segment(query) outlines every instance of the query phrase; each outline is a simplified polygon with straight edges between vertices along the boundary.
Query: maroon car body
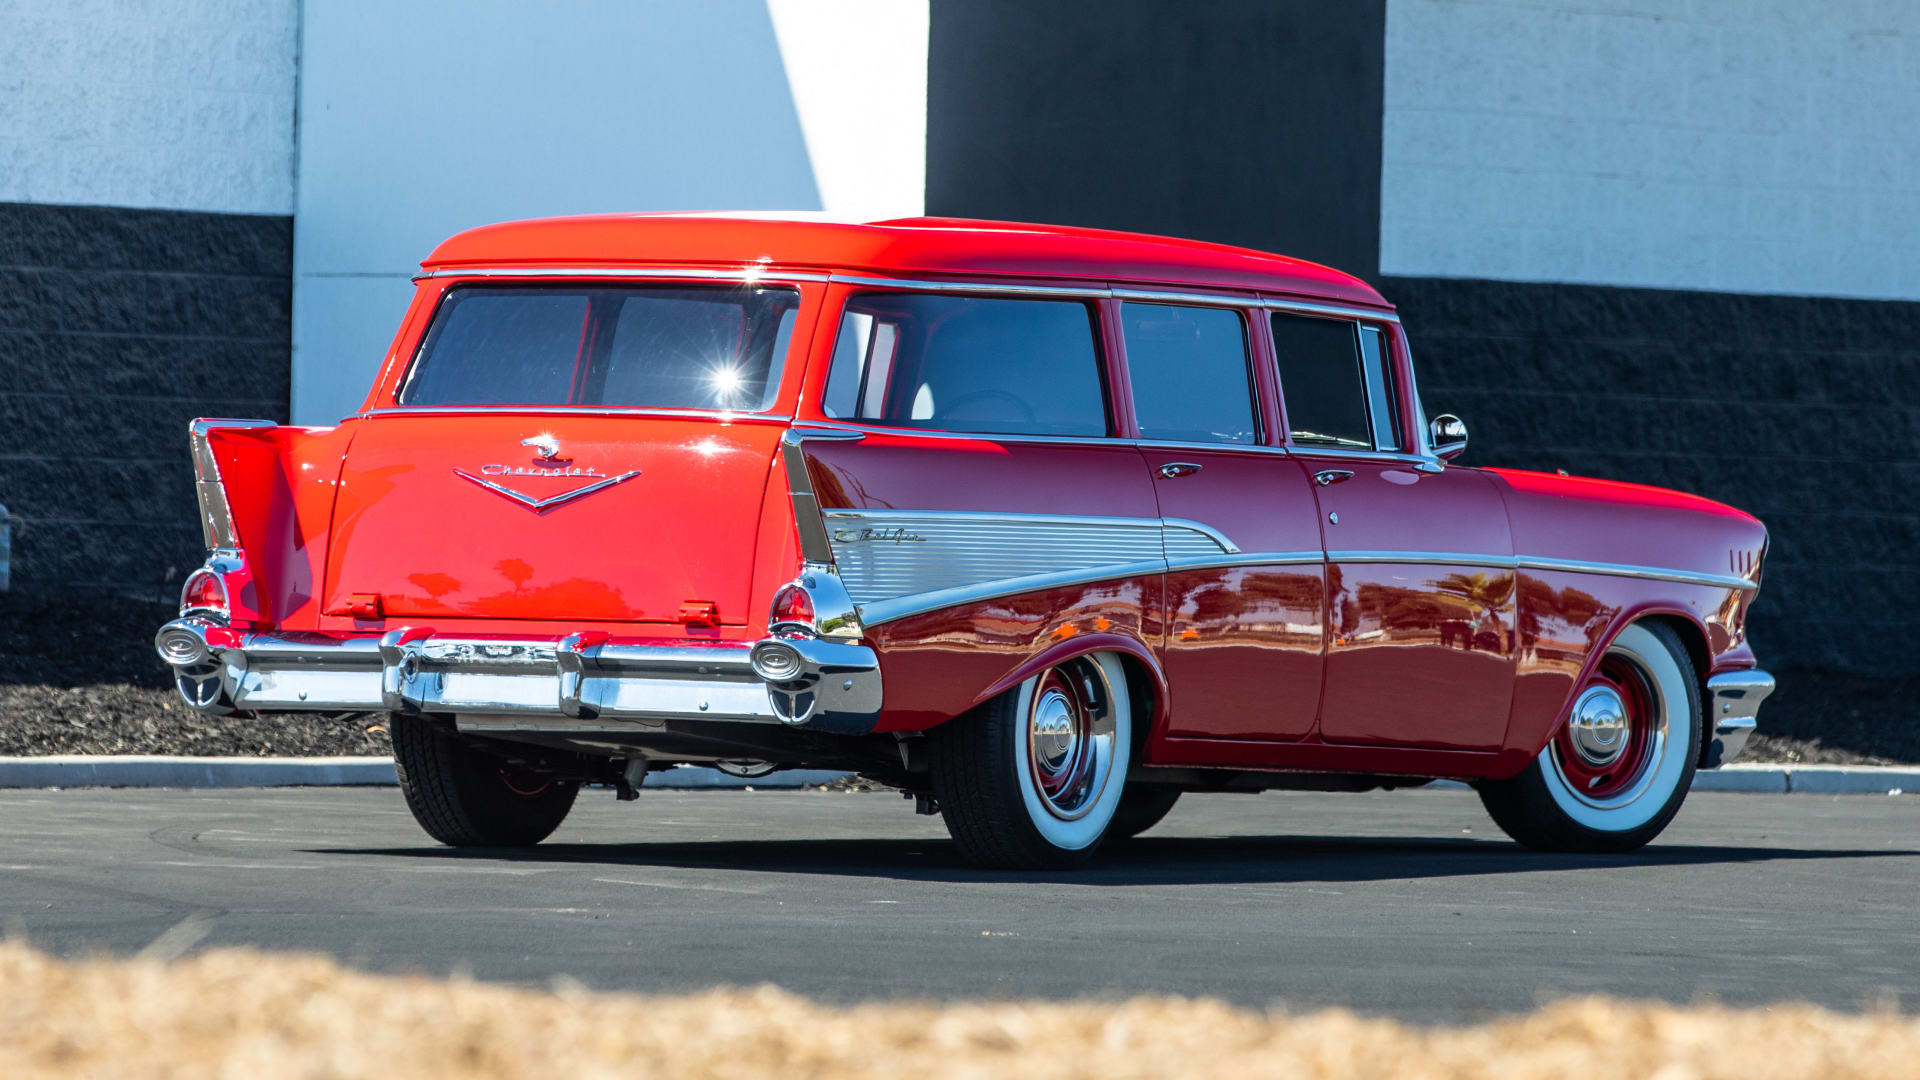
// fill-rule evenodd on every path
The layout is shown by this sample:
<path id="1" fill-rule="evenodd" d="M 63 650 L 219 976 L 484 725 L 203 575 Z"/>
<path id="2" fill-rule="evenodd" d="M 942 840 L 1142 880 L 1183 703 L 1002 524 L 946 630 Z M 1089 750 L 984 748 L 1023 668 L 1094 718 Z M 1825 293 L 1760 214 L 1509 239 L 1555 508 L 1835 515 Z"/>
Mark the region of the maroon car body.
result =
<path id="1" fill-rule="evenodd" d="M 189 703 L 204 710 L 387 711 L 440 755 L 465 755 L 513 797 L 544 804 L 586 782 L 628 790 L 648 768 L 719 761 L 743 773 L 799 765 L 855 769 L 902 787 L 953 816 L 961 758 L 1026 792 L 1042 843 L 960 840 L 979 860 L 1021 866 L 1077 858 L 1191 790 L 1398 785 L 1451 776 L 1523 799 L 1501 819 L 1566 812 L 1581 831 L 1519 836 L 1539 846 L 1632 846 L 1664 826 L 1693 771 L 1736 755 L 1770 686 L 1744 635 L 1768 536 L 1750 515 L 1704 499 L 1638 485 L 1456 464 L 1465 425 L 1424 412 L 1407 335 L 1391 306 L 1364 282 L 1320 266 L 1239 248 L 1091 230 L 932 219 L 855 224 L 735 216 L 629 215 L 510 223 L 454 236 L 426 259 L 413 304 L 362 410 L 329 429 L 201 420 L 192 435 L 210 556 L 159 643 Z M 441 838 L 474 843 L 515 835 L 422 821 Z M 1628 793 L 1672 808 L 1608 818 Z M 1093 836 L 1047 829 L 1089 815 L 1109 822 Z M 983 733 L 941 735 L 959 717 Z"/>

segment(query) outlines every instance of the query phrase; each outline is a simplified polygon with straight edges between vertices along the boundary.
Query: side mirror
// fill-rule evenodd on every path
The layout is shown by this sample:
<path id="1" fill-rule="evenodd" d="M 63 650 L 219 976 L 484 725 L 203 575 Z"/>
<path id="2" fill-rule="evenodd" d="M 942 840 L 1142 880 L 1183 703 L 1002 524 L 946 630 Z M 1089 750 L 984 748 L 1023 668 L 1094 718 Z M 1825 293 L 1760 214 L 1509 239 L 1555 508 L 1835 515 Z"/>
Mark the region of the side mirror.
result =
<path id="1" fill-rule="evenodd" d="M 1441 414 L 1432 419 L 1429 426 L 1430 448 L 1433 454 L 1441 460 L 1451 460 L 1464 453 L 1468 442 L 1468 430 L 1463 420 L 1452 414 Z"/>

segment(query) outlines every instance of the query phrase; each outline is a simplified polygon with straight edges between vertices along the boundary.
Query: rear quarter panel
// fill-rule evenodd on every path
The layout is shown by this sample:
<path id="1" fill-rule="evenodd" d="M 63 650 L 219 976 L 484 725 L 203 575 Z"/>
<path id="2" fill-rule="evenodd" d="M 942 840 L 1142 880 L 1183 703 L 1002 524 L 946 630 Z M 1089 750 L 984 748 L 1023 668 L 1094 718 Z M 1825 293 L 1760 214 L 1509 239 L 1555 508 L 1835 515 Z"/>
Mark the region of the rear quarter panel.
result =
<path id="1" fill-rule="evenodd" d="M 913 615 L 870 628 L 868 636 L 880 655 L 888 694 L 881 730 L 913 730 L 932 726 L 969 709 L 1047 657 L 1116 646 L 1155 670 L 1151 657 L 1160 642 L 1161 575 L 1157 574 L 1031 592 Z M 996 440 L 990 436 L 949 437 L 871 432 L 859 441 L 822 441 L 806 445 L 811 479 L 823 509 L 875 509 L 1152 518 L 1158 515 L 1155 493 L 1138 449 L 1125 443 L 1064 445 Z"/>

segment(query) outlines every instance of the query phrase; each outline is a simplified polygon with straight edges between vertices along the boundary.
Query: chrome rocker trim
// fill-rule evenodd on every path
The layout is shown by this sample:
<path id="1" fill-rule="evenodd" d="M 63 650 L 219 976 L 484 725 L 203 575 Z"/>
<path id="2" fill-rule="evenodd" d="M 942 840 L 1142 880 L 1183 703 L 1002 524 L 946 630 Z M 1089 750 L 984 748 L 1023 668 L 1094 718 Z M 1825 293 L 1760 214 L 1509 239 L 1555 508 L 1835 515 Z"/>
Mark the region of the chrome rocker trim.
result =
<path id="1" fill-rule="evenodd" d="M 759 675 L 755 650 L 772 642 L 677 646 L 620 642 L 603 633 L 575 633 L 553 641 L 436 636 L 429 628 L 399 628 L 377 637 L 338 638 L 320 634 L 239 632 L 193 615 L 166 623 L 155 639 L 161 658 L 182 674 L 217 668 L 217 693 L 181 694 L 192 708 L 217 715 L 238 711 L 372 711 L 455 714 L 463 731 L 620 731 L 673 719 L 780 724 L 842 734 L 867 734 L 876 725 L 883 697 L 878 659 L 872 649 L 856 644 L 808 638 L 778 640 L 792 655 L 777 684 Z"/>
<path id="2" fill-rule="evenodd" d="M 1776 687 L 1775 679 L 1765 671 L 1752 669 L 1719 674 L 1707 679 L 1706 720 L 1710 727 L 1701 762 L 1702 768 L 1715 768 L 1732 762 L 1741 754 L 1748 739 L 1756 729 L 1758 708 Z"/>

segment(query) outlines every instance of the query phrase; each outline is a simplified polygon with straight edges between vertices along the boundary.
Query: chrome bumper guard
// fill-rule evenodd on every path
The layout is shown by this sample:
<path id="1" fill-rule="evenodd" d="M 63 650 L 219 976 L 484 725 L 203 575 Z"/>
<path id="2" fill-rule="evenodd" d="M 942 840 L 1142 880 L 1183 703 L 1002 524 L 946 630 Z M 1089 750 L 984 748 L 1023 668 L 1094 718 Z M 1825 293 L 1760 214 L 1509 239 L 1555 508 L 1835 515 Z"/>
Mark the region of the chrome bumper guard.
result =
<path id="1" fill-rule="evenodd" d="M 1714 768 L 1733 762 L 1740 754 L 1757 725 L 1757 713 L 1762 703 L 1775 689 L 1775 679 L 1769 674 L 1758 669 L 1724 673 L 1711 677 L 1705 682 L 1708 695 L 1706 721 L 1710 729 L 1701 762 L 1703 768 Z"/>
<path id="2" fill-rule="evenodd" d="M 464 730 L 592 730 L 600 720 L 608 730 L 675 719 L 776 723 L 836 733 L 869 733 L 877 721 L 882 699 L 881 674 L 872 648 L 799 636 L 746 643 L 675 645 L 622 641 L 600 633 L 576 633 L 554 641 L 436 636 L 429 628 L 402 628 L 374 637 L 236 631 L 193 615 L 166 624 L 155 637 L 159 656 L 173 667 L 181 694 L 190 706 L 212 714 L 248 711 L 369 711 L 456 713 Z M 768 679 L 759 671 L 762 654 L 778 660 Z"/>

